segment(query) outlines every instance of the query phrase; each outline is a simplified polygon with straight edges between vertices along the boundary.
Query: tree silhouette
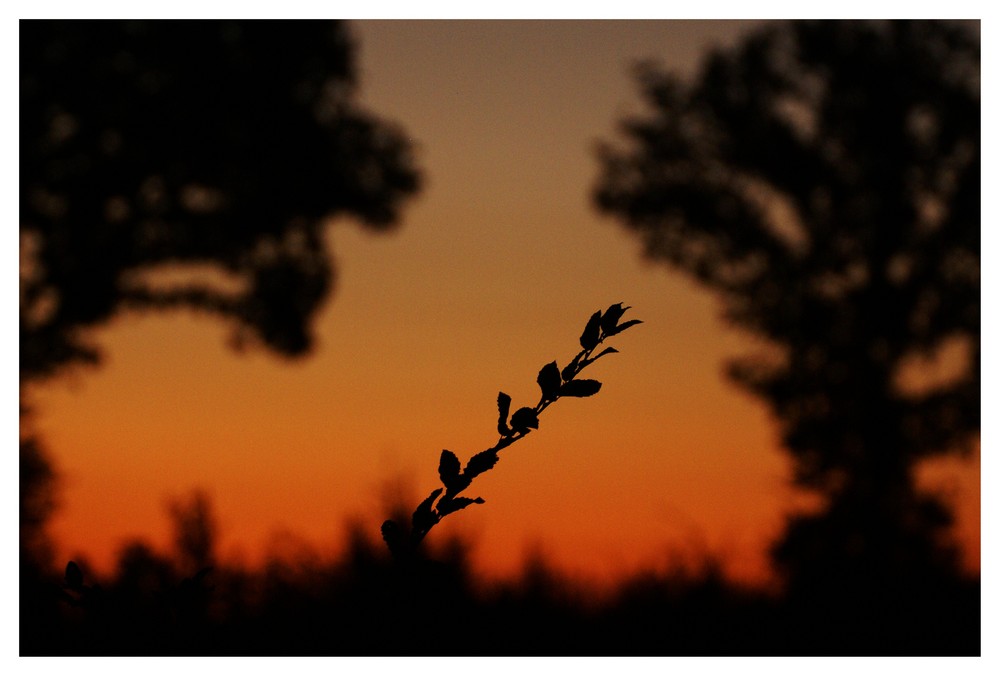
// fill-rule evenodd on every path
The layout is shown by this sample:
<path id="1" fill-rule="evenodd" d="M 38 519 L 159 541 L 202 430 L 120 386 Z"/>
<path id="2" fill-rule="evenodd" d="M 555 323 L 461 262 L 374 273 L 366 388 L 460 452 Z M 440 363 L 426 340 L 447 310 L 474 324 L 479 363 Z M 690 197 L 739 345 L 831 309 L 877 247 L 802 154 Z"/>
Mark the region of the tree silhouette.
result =
<path id="1" fill-rule="evenodd" d="M 187 307 L 211 312 L 234 323 L 237 346 L 253 340 L 283 355 L 301 355 L 311 347 L 310 323 L 330 289 L 334 270 L 321 242 L 324 219 L 339 214 L 355 216 L 371 229 L 386 230 L 396 221 L 402 202 L 419 188 L 409 143 L 403 132 L 371 115 L 354 102 L 355 73 L 352 46 L 343 25 L 331 22 L 277 21 L 21 21 L 20 26 L 20 371 L 22 381 L 47 376 L 70 362 L 95 362 L 99 353 L 80 332 L 105 321 L 122 308 Z M 177 263 L 198 267 L 179 284 L 163 284 L 148 273 Z"/>
<path id="2" fill-rule="evenodd" d="M 354 53 L 345 27 L 337 22 L 263 21 L 21 21 L 20 28 L 20 377 L 22 386 L 53 375 L 72 363 L 96 363 L 99 354 L 84 333 L 124 308 L 149 309 L 184 307 L 213 313 L 234 325 L 234 346 L 257 342 L 281 355 L 298 356 L 310 350 L 310 324 L 331 288 L 335 271 L 323 243 L 323 225 L 330 216 L 351 215 L 373 230 L 386 231 L 396 223 L 402 203 L 419 189 L 419 178 L 406 134 L 356 105 Z M 27 409 L 22 396 L 21 493 L 22 569 L 44 565 L 45 551 L 41 528 L 52 506 L 52 474 L 39 439 L 23 430 Z M 185 266 L 180 280 L 163 280 L 162 272 Z"/>
<path id="3" fill-rule="evenodd" d="M 776 559 L 803 588 L 866 580 L 878 585 L 949 560 L 940 539 L 951 516 L 943 504 L 915 488 L 913 472 L 918 460 L 973 448 L 980 422 L 980 124 L 978 39 L 965 26 L 932 21 L 838 22 L 769 24 L 732 49 L 713 53 L 695 78 L 689 82 L 646 63 L 637 74 L 650 113 L 623 121 L 621 142 L 599 146 L 602 173 L 594 194 L 598 209 L 617 217 L 644 242 L 645 255 L 679 269 L 721 295 L 727 320 L 769 341 L 774 350 L 730 363 L 729 376 L 767 402 L 780 423 L 783 442 L 794 458 L 794 482 L 826 499 L 822 513 L 795 517 L 775 550 Z M 913 375 L 918 364 L 935 364 L 946 375 L 921 383 Z"/>

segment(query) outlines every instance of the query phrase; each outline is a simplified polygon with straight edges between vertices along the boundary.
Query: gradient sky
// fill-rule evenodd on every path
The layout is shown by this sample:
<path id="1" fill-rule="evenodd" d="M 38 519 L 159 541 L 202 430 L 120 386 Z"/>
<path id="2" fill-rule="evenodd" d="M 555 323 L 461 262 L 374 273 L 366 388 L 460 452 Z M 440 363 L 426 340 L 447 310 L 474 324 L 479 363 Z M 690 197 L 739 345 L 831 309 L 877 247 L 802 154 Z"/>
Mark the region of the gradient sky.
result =
<path id="1" fill-rule="evenodd" d="M 292 534 L 324 553 L 336 553 L 348 519 L 362 518 L 375 534 L 393 499 L 405 499 L 411 508 L 438 484 L 437 461 L 442 447 L 465 459 L 496 441 L 496 393 L 503 389 L 518 406 L 536 403 L 536 371 L 549 360 L 563 364 L 577 352 L 579 333 L 591 312 L 623 300 L 645 323 L 613 339 L 620 352 L 587 369 L 605 388 L 592 399 L 561 400 L 543 414 L 540 429 L 503 453 L 495 469 L 477 479 L 470 492 L 487 501 L 448 518 L 429 535 L 434 541 L 456 533 L 473 541 L 475 565 L 491 575 L 515 574 L 526 553 L 539 551 L 565 572 L 595 579 L 668 564 L 674 557 L 713 552 L 737 579 L 763 580 L 767 545 L 781 530 L 782 515 L 804 501 L 788 485 L 790 466 L 764 404 L 723 380 L 724 360 L 755 348 L 752 340 L 722 323 L 716 298 L 667 268 L 641 260 L 639 244 L 612 220 L 598 216 L 588 198 L 598 173 L 593 144 L 613 135 L 616 121 L 640 104 L 629 68 L 638 59 L 651 58 L 690 74 L 708 47 L 731 43 L 754 22 L 430 22 L 355 22 L 362 102 L 403 127 L 416 144 L 427 182 L 393 235 L 371 235 L 347 220 L 330 224 L 328 244 L 339 268 L 336 291 L 317 319 L 317 351 L 291 363 L 260 351 L 241 356 L 226 348 L 227 326 L 197 313 L 125 314 L 94 334 L 107 358 L 100 369 L 82 370 L 37 390 L 38 427 L 61 473 L 61 508 L 51 524 L 63 558 L 81 554 L 105 571 L 124 540 L 141 536 L 164 550 L 170 545 L 165 502 L 200 486 L 210 493 L 218 520 L 222 556 L 254 565 Z M 954 497 L 969 566 L 979 566 L 979 457 L 969 463 L 947 462 L 926 477 Z"/>

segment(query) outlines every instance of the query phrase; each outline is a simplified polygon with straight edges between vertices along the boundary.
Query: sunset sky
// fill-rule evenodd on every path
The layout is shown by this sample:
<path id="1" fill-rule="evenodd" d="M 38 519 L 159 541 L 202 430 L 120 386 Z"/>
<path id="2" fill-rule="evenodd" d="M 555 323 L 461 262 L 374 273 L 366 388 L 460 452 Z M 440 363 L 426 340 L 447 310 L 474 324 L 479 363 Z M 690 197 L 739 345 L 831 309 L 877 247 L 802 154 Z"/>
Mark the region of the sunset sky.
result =
<path id="1" fill-rule="evenodd" d="M 757 21 L 379 22 L 354 22 L 361 101 L 379 115 L 398 123 L 414 141 L 426 184 L 392 234 L 370 234 L 348 220 L 329 224 L 327 244 L 337 263 L 337 288 L 316 321 L 317 350 L 294 363 L 261 351 L 239 355 L 227 347 L 228 327 L 213 318 L 188 312 L 123 315 L 93 334 L 106 359 L 98 369 L 81 369 L 36 389 L 37 426 L 60 474 L 60 507 L 50 527 L 62 559 L 81 555 L 107 573 L 121 544 L 139 537 L 166 551 L 170 541 L 166 502 L 201 487 L 209 493 L 218 519 L 222 558 L 254 565 L 268 552 L 300 539 L 323 554 L 335 555 L 349 519 L 362 519 L 373 533 L 398 498 L 412 507 L 436 486 L 440 450 L 451 449 L 463 461 L 496 442 L 496 395 L 501 390 L 512 395 L 515 407 L 537 402 L 536 373 L 549 360 L 563 365 L 577 352 L 579 335 L 590 313 L 622 300 L 643 323 L 611 340 L 621 353 L 601 360 L 585 372 L 605 386 L 591 399 L 562 399 L 542 414 L 540 429 L 502 454 L 500 463 L 469 490 L 487 501 L 445 519 L 430 535 L 432 542 L 456 533 L 472 542 L 475 566 L 488 575 L 512 576 L 528 553 L 541 553 L 565 573 L 602 581 L 646 567 L 663 568 L 677 556 L 716 554 L 734 578 L 757 582 L 766 578 L 766 547 L 781 530 L 783 516 L 804 500 L 789 487 L 790 464 L 764 404 L 723 379 L 724 360 L 754 350 L 754 340 L 721 322 L 717 299 L 677 273 L 641 259 L 639 242 L 591 207 L 590 195 L 599 171 L 593 147 L 599 139 L 612 139 L 621 116 L 642 110 L 629 67 L 647 57 L 681 73 L 693 73 L 708 48 L 730 44 Z M 927 481 L 953 496 L 968 567 L 979 569 L 979 456 L 967 463 L 950 461 L 925 473 Z"/>

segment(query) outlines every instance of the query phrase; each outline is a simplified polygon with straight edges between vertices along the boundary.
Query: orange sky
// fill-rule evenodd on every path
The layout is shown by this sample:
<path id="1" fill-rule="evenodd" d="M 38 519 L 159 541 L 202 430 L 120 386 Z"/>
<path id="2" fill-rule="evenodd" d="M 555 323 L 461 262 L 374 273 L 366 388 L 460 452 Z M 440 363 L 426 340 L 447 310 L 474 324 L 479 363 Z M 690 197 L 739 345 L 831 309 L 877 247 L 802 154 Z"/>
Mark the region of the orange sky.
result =
<path id="1" fill-rule="evenodd" d="M 124 538 L 144 537 L 165 550 L 170 540 L 164 502 L 199 486 L 208 489 L 221 527 L 221 553 L 255 564 L 277 532 L 290 531 L 325 552 L 335 552 L 347 518 L 361 516 L 377 531 L 391 487 L 408 486 L 411 506 L 438 485 L 437 462 L 442 447 L 465 459 L 495 442 L 496 393 L 509 392 L 516 407 L 537 401 L 536 371 L 554 358 L 562 365 L 577 352 L 580 331 L 592 311 L 624 300 L 645 323 L 612 340 L 621 351 L 587 370 L 605 386 L 595 398 L 559 401 L 542 415 L 540 430 L 504 452 L 497 468 L 475 480 L 471 493 L 488 501 L 447 518 L 429 537 L 460 533 L 475 542 L 474 559 L 481 570 L 501 576 L 515 572 L 526 551 L 539 550 L 566 572 L 597 578 L 665 564 L 676 551 L 708 551 L 724 557 L 729 571 L 738 578 L 760 580 L 766 568 L 766 544 L 780 531 L 782 515 L 800 501 L 787 485 L 789 466 L 764 405 L 722 379 L 723 360 L 752 348 L 752 342 L 720 322 L 716 299 L 674 272 L 641 261 L 639 244 L 590 207 L 589 192 L 599 171 L 592 148 L 639 99 L 628 65 L 649 56 L 683 72 L 692 70 L 705 47 L 733 40 L 749 22 L 358 22 L 352 27 L 359 44 L 362 101 L 402 125 L 416 143 L 427 183 L 394 235 L 370 235 L 348 221 L 330 224 L 329 246 L 339 265 L 337 290 L 317 319 L 318 351 L 293 363 L 259 352 L 239 356 L 226 348 L 227 328 L 213 319 L 188 313 L 121 316 L 94 335 L 107 356 L 103 365 L 48 384 L 36 392 L 39 428 L 62 476 L 61 509 L 51 524 L 63 559 L 81 552 L 105 570 Z M 971 567 L 979 562 L 979 457 L 969 464 L 949 463 L 929 479 L 954 494 Z"/>

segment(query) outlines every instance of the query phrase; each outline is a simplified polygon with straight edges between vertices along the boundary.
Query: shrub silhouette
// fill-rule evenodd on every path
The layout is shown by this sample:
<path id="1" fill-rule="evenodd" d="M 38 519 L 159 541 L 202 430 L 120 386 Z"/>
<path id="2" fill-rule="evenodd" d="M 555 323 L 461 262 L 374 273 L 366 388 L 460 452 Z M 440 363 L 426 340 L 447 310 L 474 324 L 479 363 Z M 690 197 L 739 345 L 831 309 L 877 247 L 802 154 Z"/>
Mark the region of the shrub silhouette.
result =
<path id="1" fill-rule="evenodd" d="M 114 576 L 97 581 L 84 563 L 70 565 L 52 587 L 64 600 L 41 621 L 21 626 L 22 655 L 656 655 L 978 655 L 978 583 L 955 584 L 946 590 L 914 590 L 912 599 L 888 615 L 846 617 L 821 606 L 806 606 L 784 597 L 738 586 L 725 579 L 712 559 L 698 566 L 644 572 L 622 579 L 612 591 L 595 601 L 587 588 L 564 578 L 541 557 L 526 562 L 523 577 L 477 589 L 470 581 L 468 562 L 429 541 L 425 543 L 437 567 L 400 566 L 370 528 L 351 527 L 346 550 L 336 560 L 302 554 L 271 559 L 257 571 L 221 564 L 198 581 L 204 593 L 194 603 L 188 602 L 179 551 L 168 557 L 137 541 L 122 550 Z M 40 595 L 29 597 L 33 608 L 43 605 Z"/>
<path id="2" fill-rule="evenodd" d="M 595 355 L 594 351 L 608 339 L 641 322 L 635 318 L 621 323 L 623 315 L 630 307 L 617 302 L 603 311 L 598 310 L 589 319 L 579 339 L 581 349 L 562 370 L 554 360 L 541 368 L 536 379 L 541 391 L 538 403 L 532 407 L 524 406 L 510 414 L 512 398 L 502 391 L 497 395 L 499 440 L 491 447 L 472 456 L 463 469 L 457 456 L 450 450 L 442 450 L 437 471 L 443 486 L 434 490 L 415 509 L 407 527 L 390 518 L 383 523 L 381 530 L 384 541 L 394 556 L 403 561 L 412 558 L 431 529 L 445 517 L 474 504 L 481 504 L 485 501 L 480 497 L 472 498 L 461 495 L 477 476 L 492 469 L 499 461 L 501 451 L 539 427 L 539 416 L 551 404 L 563 397 L 591 397 L 601 389 L 602 383 L 596 380 L 576 378 L 585 368 L 604 356 L 619 352 L 614 347 L 606 347 Z"/>

